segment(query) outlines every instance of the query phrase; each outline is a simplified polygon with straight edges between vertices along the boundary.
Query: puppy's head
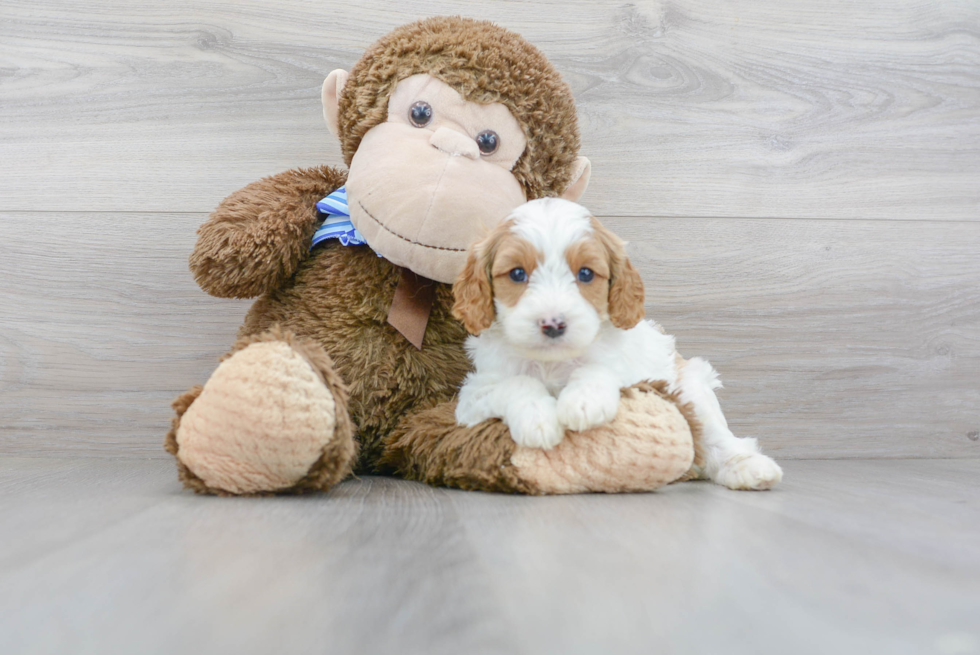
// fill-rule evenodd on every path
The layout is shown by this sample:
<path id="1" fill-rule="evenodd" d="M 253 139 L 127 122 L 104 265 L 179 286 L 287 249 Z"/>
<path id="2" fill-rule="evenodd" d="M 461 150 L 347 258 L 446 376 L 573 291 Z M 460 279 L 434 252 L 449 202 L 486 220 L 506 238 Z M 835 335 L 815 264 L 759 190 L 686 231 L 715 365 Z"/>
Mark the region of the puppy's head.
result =
<path id="1" fill-rule="evenodd" d="M 508 342 L 529 358 L 554 361 L 578 356 L 594 341 L 603 322 L 607 320 L 620 329 L 634 327 L 643 317 L 643 283 L 638 273 L 627 258 L 623 241 L 605 228 L 581 206 L 564 200 L 550 198 L 531 201 L 518 208 L 486 237 L 471 248 L 467 262 L 454 287 L 455 302 L 453 313 L 472 334 L 478 334 L 498 320 Z"/>

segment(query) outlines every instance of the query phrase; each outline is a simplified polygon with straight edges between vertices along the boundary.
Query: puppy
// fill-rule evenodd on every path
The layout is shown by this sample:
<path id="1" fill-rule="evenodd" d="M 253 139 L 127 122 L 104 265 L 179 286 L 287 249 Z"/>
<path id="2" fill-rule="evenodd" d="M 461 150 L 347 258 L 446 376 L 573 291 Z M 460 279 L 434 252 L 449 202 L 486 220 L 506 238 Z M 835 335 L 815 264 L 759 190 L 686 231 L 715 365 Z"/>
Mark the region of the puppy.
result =
<path id="1" fill-rule="evenodd" d="M 781 480 L 782 470 L 772 459 L 761 454 L 754 439 L 738 439 L 729 429 L 714 392 L 721 385 L 713 368 L 703 359 L 684 360 L 676 353 L 674 337 L 664 334 L 654 322 L 644 320 L 644 291 L 641 277 L 626 256 L 624 243 L 580 206 L 568 201 L 550 198 L 531 201 L 516 209 L 505 221 L 472 247 L 466 264 L 454 287 L 454 313 L 471 334 L 465 345 L 475 367 L 460 390 L 456 414 L 459 424 L 472 426 L 491 418 L 502 418 L 518 445 L 550 449 L 562 440 L 565 430 L 581 431 L 611 421 L 617 413 L 621 389 L 646 380 L 664 380 L 683 401 L 691 404 L 702 426 L 706 476 L 732 489 L 767 489 Z"/>

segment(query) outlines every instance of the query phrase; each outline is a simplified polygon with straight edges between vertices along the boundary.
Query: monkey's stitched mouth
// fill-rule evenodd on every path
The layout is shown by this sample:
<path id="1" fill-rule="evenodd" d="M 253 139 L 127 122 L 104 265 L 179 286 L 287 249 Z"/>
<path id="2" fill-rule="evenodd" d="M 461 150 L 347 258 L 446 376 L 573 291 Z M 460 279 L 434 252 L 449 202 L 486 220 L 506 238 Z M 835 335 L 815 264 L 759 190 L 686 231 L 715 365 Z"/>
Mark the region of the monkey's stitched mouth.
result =
<path id="1" fill-rule="evenodd" d="M 357 204 L 365 213 L 369 217 L 383 229 L 390 234 L 412 245 L 420 246 L 426 248 L 451 252 L 466 252 L 467 248 L 454 248 L 438 246 L 428 244 L 413 240 L 394 231 L 387 226 L 369 211 L 359 199 Z"/>

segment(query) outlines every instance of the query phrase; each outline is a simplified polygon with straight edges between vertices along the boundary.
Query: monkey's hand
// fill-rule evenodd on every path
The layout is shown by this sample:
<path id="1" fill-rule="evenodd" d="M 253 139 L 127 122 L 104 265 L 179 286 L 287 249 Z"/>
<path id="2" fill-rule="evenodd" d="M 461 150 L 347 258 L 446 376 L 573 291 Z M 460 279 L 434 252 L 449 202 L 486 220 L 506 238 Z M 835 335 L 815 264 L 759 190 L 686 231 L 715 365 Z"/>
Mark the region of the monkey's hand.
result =
<path id="1" fill-rule="evenodd" d="M 309 254 L 312 236 L 317 226 L 316 202 L 346 183 L 346 171 L 324 166 L 315 168 L 292 170 L 254 182 L 227 197 L 198 230 L 198 239 L 190 260 L 190 268 L 196 280 L 204 291 L 218 297 L 245 298 L 255 297 L 279 286 L 294 273 L 299 265 Z"/>

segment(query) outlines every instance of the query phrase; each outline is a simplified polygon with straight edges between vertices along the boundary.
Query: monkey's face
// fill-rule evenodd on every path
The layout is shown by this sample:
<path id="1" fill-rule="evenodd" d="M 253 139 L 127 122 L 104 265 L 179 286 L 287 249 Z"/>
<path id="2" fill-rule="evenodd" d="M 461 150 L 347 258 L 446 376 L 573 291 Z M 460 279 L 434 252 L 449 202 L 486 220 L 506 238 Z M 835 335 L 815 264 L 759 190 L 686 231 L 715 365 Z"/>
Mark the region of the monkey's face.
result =
<path id="1" fill-rule="evenodd" d="M 373 249 L 392 262 L 437 281 L 452 283 L 464 266 L 469 245 L 479 239 L 526 200 L 523 189 L 511 172 L 528 143 L 518 122 L 504 104 L 479 104 L 465 100 L 452 87 L 428 75 L 417 74 L 400 81 L 389 99 L 387 120 L 368 130 L 351 161 L 347 189 L 351 220 Z"/>

